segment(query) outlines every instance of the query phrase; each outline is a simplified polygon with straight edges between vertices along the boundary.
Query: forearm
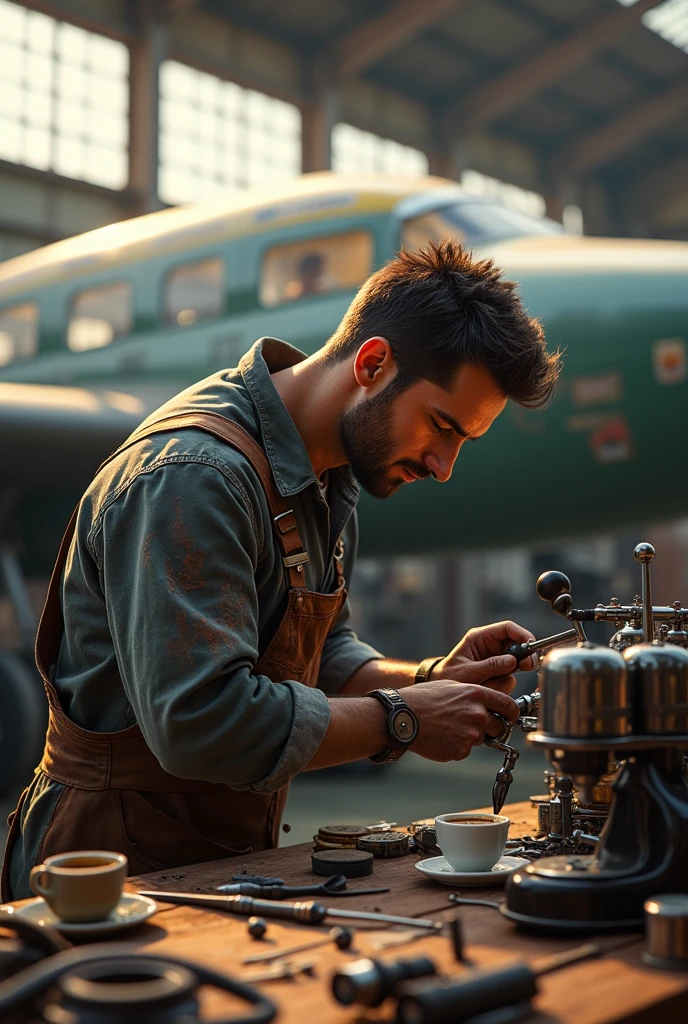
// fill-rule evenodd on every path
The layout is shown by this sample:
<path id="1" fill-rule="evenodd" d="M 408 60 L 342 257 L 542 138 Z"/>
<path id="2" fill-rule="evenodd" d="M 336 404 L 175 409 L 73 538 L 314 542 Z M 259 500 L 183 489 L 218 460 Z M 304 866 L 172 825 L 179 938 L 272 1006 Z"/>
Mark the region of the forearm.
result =
<path id="1" fill-rule="evenodd" d="M 351 699 L 345 699 L 336 697 L 329 700 L 330 710 L 330 721 L 320 746 L 304 770 L 310 771 L 363 759 L 376 754 L 383 750 L 388 744 L 386 725 L 387 716 L 384 708 L 376 699 L 363 697 Z"/>
<path id="2" fill-rule="evenodd" d="M 398 689 L 414 684 L 418 663 L 408 663 L 385 658 L 371 660 L 362 665 L 349 679 L 340 692 L 344 695 L 355 695 L 367 693 L 374 689 L 389 688 Z"/>

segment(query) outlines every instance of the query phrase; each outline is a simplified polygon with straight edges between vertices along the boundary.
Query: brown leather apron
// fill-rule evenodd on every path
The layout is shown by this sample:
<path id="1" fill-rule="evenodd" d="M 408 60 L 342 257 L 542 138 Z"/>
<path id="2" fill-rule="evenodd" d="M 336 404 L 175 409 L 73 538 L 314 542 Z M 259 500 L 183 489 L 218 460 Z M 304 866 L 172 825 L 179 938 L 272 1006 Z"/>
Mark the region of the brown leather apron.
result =
<path id="1" fill-rule="evenodd" d="M 110 849 L 127 855 L 131 874 L 211 860 L 276 846 L 288 787 L 269 795 L 234 790 L 223 784 L 181 779 L 165 772 L 146 743 L 138 725 L 114 733 L 91 732 L 76 725 L 64 713 L 51 680 L 64 630 L 59 588 L 76 522 L 76 510 L 65 533 L 52 575 L 36 642 L 36 662 L 43 678 L 49 704 L 49 722 L 40 772 L 65 786 L 38 850 L 38 859 L 72 849 Z M 302 564 L 309 559 L 303 548 L 294 513 L 276 487 L 268 459 L 259 444 L 239 426 L 221 415 L 209 412 L 182 414 L 155 422 L 135 433 L 103 463 L 102 469 L 123 450 L 153 434 L 188 428 L 203 429 L 239 450 L 253 466 L 263 486 L 288 579 L 287 605 L 281 622 L 253 670 L 276 683 L 292 679 L 312 687 L 316 686 L 323 644 L 346 598 L 340 551 L 335 559 L 337 589 L 326 594 L 306 590 Z M 12 848 L 18 836 L 25 791 L 11 820 L 2 875 L 2 900 L 11 899 L 8 874 Z"/>

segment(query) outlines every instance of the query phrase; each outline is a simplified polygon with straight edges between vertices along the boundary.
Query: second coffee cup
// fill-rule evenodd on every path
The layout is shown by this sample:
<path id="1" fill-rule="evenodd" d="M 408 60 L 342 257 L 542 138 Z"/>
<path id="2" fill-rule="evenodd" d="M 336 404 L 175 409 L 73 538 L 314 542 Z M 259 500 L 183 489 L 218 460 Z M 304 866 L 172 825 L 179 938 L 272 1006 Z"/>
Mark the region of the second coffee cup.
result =
<path id="1" fill-rule="evenodd" d="M 490 871 L 503 855 L 507 840 L 510 821 L 506 816 L 477 812 L 459 812 L 450 814 L 444 814 L 435 818 L 437 842 L 445 859 L 455 872 L 481 872 Z"/>
<path id="2" fill-rule="evenodd" d="M 127 873 L 127 858 L 119 853 L 107 851 L 76 851 L 47 857 L 45 862 L 34 867 L 30 875 L 30 884 L 33 891 L 44 899 L 58 918 L 65 922 L 91 922 L 104 920 L 119 903 Z"/>

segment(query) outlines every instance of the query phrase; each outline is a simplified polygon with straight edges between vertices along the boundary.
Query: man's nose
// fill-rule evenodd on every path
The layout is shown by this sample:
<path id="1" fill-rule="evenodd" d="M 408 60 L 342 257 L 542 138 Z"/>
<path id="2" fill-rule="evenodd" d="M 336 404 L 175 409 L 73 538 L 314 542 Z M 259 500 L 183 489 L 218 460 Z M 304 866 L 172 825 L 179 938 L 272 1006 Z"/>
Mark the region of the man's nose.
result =
<path id="1" fill-rule="evenodd" d="M 458 439 L 457 441 L 453 441 L 445 448 L 435 450 L 426 454 L 424 461 L 426 466 L 433 476 L 439 482 L 446 482 L 451 478 L 452 471 L 460 450 L 463 439 Z"/>

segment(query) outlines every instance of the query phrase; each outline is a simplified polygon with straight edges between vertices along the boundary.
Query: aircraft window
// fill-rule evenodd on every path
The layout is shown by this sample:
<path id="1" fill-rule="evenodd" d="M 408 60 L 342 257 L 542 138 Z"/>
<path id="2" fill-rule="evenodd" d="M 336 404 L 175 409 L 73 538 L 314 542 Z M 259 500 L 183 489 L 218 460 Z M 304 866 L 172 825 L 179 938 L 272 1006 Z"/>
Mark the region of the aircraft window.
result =
<path id="1" fill-rule="evenodd" d="M 223 259 L 215 258 L 173 269 L 166 277 L 164 298 L 165 323 L 181 326 L 188 326 L 202 320 L 222 315 L 225 307 L 225 272 Z"/>
<path id="2" fill-rule="evenodd" d="M 408 249 L 416 249 L 432 241 L 440 241 L 446 237 L 473 244 L 525 236 L 561 234 L 565 232 L 561 224 L 547 218 L 538 218 L 489 201 L 469 201 L 456 203 L 409 219 L 402 225 L 402 245 Z"/>
<path id="3" fill-rule="evenodd" d="M 129 282 L 119 282 L 84 290 L 78 293 L 73 301 L 67 331 L 67 345 L 72 351 L 79 352 L 106 346 L 116 339 L 130 333 L 132 326 L 132 290 Z"/>
<path id="4" fill-rule="evenodd" d="M 38 307 L 32 303 L 26 303 L 0 309 L 0 366 L 6 365 L 16 360 L 28 359 L 36 355 L 38 340 Z"/>
<path id="5" fill-rule="evenodd" d="M 353 231 L 347 233 L 298 241 L 272 247 L 264 257 L 260 288 L 260 298 L 263 306 L 274 306 L 310 296 L 358 287 L 371 274 L 373 254 L 373 241 L 371 235 L 364 231 Z"/>

